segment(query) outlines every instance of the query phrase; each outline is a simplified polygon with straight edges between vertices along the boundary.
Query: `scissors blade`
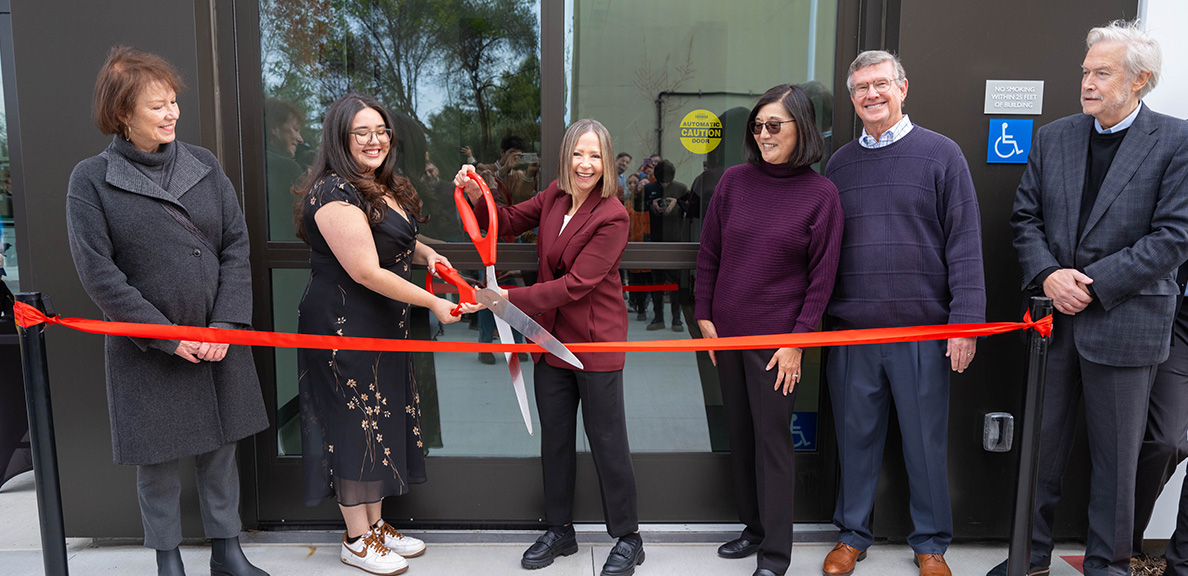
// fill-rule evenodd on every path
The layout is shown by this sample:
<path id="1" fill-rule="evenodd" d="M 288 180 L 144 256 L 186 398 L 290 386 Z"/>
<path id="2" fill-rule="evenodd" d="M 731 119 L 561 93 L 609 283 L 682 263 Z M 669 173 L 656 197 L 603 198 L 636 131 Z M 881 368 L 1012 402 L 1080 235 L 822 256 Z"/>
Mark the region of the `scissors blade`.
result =
<path id="1" fill-rule="evenodd" d="M 580 360 L 566 347 L 550 333 L 515 306 L 505 299 L 497 292 L 489 288 L 476 291 L 476 300 L 480 303 L 486 305 L 496 317 L 497 323 L 501 321 L 514 328 L 530 340 L 572 366 L 580 370 L 584 368 Z"/>
<path id="2" fill-rule="evenodd" d="M 526 386 L 524 381 L 520 362 L 517 354 L 505 353 L 512 379 L 514 389 L 520 409 L 526 428 L 530 435 L 534 434 L 530 412 L 526 392 Z M 503 337 L 502 334 L 500 337 L 502 342 Z M 500 321 L 497 319 L 497 326 Z"/>

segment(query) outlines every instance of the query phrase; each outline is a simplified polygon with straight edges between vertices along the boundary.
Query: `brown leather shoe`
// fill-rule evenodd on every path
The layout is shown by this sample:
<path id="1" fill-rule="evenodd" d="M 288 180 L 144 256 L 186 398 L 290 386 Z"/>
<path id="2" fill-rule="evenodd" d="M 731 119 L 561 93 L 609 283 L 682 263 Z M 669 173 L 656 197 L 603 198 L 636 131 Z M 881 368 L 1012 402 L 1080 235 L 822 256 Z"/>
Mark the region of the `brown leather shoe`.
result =
<path id="1" fill-rule="evenodd" d="M 915 562 L 919 569 L 920 576 L 951 576 L 952 574 L 942 554 L 916 554 Z"/>
<path id="2" fill-rule="evenodd" d="M 823 574 L 826 576 L 850 576 L 854 571 L 856 562 L 863 560 L 866 556 L 866 552 L 857 549 L 843 543 L 839 542 L 825 558 L 823 566 Z"/>

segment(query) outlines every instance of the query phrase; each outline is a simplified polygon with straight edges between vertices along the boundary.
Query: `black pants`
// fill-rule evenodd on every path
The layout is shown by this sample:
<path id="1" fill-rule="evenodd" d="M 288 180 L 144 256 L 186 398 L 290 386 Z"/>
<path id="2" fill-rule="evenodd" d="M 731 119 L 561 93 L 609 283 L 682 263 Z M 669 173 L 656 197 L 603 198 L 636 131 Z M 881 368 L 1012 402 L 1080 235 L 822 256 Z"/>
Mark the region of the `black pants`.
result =
<path id="1" fill-rule="evenodd" d="M 794 441 L 791 432 L 791 422 L 795 400 L 795 389 L 786 396 L 773 388 L 779 370 L 766 371 L 766 366 L 776 350 L 760 350 L 718 351 L 716 355 L 718 371 L 729 435 L 736 502 L 740 520 L 745 526 L 743 538 L 761 543 L 756 565 L 782 575 L 789 568 L 792 545 L 793 502 L 795 478 Z"/>
<path id="2" fill-rule="evenodd" d="M 1134 554 L 1142 552 L 1143 535 L 1151 518 L 1156 501 L 1180 462 L 1188 456 L 1188 305 L 1181 308 L 1173 325 L 1173 337 L 1169 358 L 1159 366 L 1151 392 L 1148 410 L 1147 425 L 1139 458 L 1135 489 Z"/>
<path id="3" fill-rule="evenodd" d="M 622 371 L 604 372 L 587 372 L 553 367 L 543 360 L 535 364 L 534 379 L 535 395 L 541 423 L 542 460 L 547 522 L 551 526 L 562 526 L 573 522 L 573 505 L 576 476 L 576 437 L 577 409 L 580 402 L 586 432 L 598 476 L 607 530 L 612 537 L 618 538 L 638 531 L 637 495 L 626 426 Z"/>
<path id="4" fill-rule="evenodd" d="M 1059 501 L 1063 474 L 1071 453 L 1079 400 L 1084 399 L 1092 471 L 1090 479 L 1089 526 L 1084 565 L 1085 576 L 1129 575 L 1134 521 L 1135 483 L 1137 460 L 1146 424 L 1147 405 L 1157 366 L 1120 367 L 1098 364 L 1081 357 L 1075 346 L 1075 323 L 1068 316 L 1057 313 L 1047 365 L 1047 380 L 1043 401 L 1039 462 L 1032 541 L 1031 564 L 1045 566 L 1050 564 L 1053 546 L 1052 531 L 1056 506 Z"/>
<path id="5" fill-rule="evenodd" d="M 678 284 L 680 279 L 680 270 L 653 270 L 652 275 L 652 282 L 657 285 L 666 284 Z M 653 306 L 654 316 L 653 321 L 663 324 L 665 320 L 664 301 L 665 291 L 655 291 L 650 293 Z M 674 325 L 681 323 L 680 303 L 677 291 L 672 291 L 670 301 L 671 311 Z"/>

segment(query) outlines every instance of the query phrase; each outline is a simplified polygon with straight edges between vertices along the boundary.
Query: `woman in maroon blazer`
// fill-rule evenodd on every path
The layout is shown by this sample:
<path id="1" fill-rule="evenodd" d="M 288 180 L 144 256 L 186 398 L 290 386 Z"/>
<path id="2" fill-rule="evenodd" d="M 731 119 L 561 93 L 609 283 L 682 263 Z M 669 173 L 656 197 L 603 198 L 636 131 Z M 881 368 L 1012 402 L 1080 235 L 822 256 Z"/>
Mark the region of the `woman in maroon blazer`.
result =
<path id="1" fill-rule="evenodd" d="M 629 220 L 624 205 L 615 198 L 618 185 L 613 169 L 604 179 L 604 163 L 614 158 L 610 135 L 601 123 L 586 118 L 571 125 L 563 139 L 558 180 L 527 201 L 498 209 L 499 229 L 515 235 L 539 226 L 538 242 L 539 278 L 534 285 L 503 292 L 508 299 L 563 342 L 625 341 L 627 336 L 627 315 L 618 268 L 628 240 Z M 542 459 L 548 530 L 523 556 L 522 567 L 533 570 L 551 564 L 555 557 L 577 552 L 572 510 L 575 476 L 576 413 L 579 402 L 600 482 L 608 533 L 618 539 L 603 568 L 602 576 L 630 575 L 645 560 L 638 528 L 636 491 L 625 422 L 622 373 L 625 353 L 577 353 L 585 368 L 577 371 L 551 354 L 535 354 L 534 387 L 541 424 Z M 488 218 L 478 185 L 465 176 L 473 167 L 463 166 L 454 183 L 464 187 L 481 223 Z"/>

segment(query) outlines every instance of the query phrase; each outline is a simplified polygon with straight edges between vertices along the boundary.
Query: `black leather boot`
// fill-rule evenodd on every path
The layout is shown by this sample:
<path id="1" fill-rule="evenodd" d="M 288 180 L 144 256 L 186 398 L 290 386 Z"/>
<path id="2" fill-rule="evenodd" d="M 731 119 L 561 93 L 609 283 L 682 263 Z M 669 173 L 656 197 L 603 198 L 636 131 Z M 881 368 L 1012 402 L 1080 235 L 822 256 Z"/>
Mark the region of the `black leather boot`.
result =
<path id="1" fill-rule="evenodd" d="M 210 565 L 212 575 L 229 576 L 269 576 L 268 573 L 252 565 L 245 556 L 240 546 L 238 537 L 223 539 L 212 539 L 212 553 Z"/>
<path id="2" fill-rule="evenodd" d="M 179 548 L 176 547 L 170 550 L 156 550 L 156 558 L 158 569 L 158 576 L 185 576 L 184 568 L 181 557 Z"/>

